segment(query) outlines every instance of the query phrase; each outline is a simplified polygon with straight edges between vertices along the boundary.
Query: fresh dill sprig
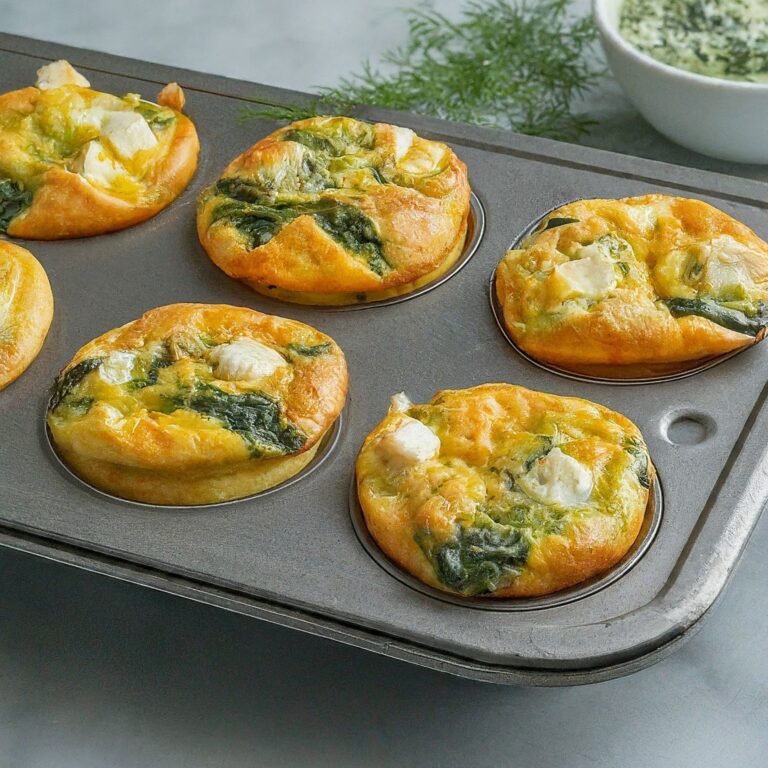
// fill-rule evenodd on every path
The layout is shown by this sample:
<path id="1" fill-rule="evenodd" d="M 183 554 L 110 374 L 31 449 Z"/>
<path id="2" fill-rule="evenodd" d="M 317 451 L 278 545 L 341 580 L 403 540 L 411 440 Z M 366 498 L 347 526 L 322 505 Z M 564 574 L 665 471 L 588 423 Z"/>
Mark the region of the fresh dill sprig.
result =
<path id="1" fill-rule="evenodd" d="M 322 110 L 319 105 L 320 99 L 316 99 L 305 105 L 290 105 L 262 104 L 255 102 L 258 106 L 252 106 L 244 107 L 240 110 L 239 119 L 245 121 L 256 118 L 268 119 L 282 122 L 286 121 L 291 122 L 324 114 L 328 114 L 330 106 Z"/>
<path id="2" fill-rule="evenodd" d="M 247 117 L 281 117 L 275 119 L 294 119 L 319 114 L 342 114 L 356 104 L 406 110 L 460 122 L 511 129 L 526 134 L 573 141 L 588 131 L 593 121 L 575 111 L 575 103 L 597 82 L 603 70 L 593 52 L 597 32 L 591 16 L 576 16 L 569 11 L 569 0 L 473 0 L 467 4 L 456 22 L 433 10 L 407 10 L 408 36 L 405 45 L 383 54 L 384 72 L 366 60 L 358 74 L 342 79 L 336 87 L 321 89 L 311 109 L 286 107 L 283 111 L 250 109 Z"/>

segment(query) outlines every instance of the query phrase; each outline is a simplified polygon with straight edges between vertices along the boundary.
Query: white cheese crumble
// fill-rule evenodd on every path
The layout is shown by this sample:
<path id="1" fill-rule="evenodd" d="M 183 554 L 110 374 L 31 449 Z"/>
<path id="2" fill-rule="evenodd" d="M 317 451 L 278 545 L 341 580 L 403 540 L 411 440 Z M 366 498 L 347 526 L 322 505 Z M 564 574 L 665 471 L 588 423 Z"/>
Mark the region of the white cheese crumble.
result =
<path id="1" fill-rule="evenodd" d="M 216 346 L 209 354 L 209 359 L 214 365 L 214 375 L 220 379 L 232 381 L 254 381 L 271 375 L 279 368 L 288 365 L 287 361 L 275 350 L 261 343 L 249 338 L 240 338 L 229 343 Z"/>
<path id="2" fill-rule="evenodd" d="M 544 504 L 570 507 L 584 504 L 591 494 L 593 486 L 593 477 L 591 471 L 576 460 L 555 447 L 537 461 L 529 471 L 516 479 L 517 485 L 530 497 Z"/>
<path id="3" fill-rule="evenodd" d="M 740 295 L 747 289 L 754 287 L 754 283 L 745 266 L 744 259 L 750 252 L 748 248 L 729 236 L 722 236 L 715 239 L 708 245 L 702 248 L 703 265 L 702 280 L 712 294 L 723 298 Z"/>
<path id="4" fill-rule="evenodd" d="M 398 161 L 398 167 L 407 173 L 415 175 L 419 175 L 429 173 L 436 169 L 446 154 L 446 148 L 436 143 L 427 141 L 421 141 L 417 144 L 410 147 Z"/>
<path id="5" fill-rule="evenodd" d="M 90 87 L 90 82 L 82 75 L 74 69 L 70 63 L 65 60 L 58 60 L 42 67 L 37 70 L 37 76 L 36 87 L 42 90 L 54 89 L 66 85 L 76 85 L 84 87 Z"/>
<path id="6" fill-rule="evenodd" d="M 98 370 L 99 377 L 105 382 L 113 384 L 120 384 L 128 382 L 133 378 L 132 373 L 133 368 L 137 354 L 132 352 L 118 352 L 112 353 L 104 359 Z"/>
<path id="7" fill-rule="evenodd" d="M 406 412 L 411 408 L 413 404 L 409 397 L 402 391 L 391 396 L 390 401 L 390 412 Z"/>
<path id="8" fill-rule="evenodd" d="M 616 263 L 597 242 L 587 246 L 583 246 L 576 252 L 576 258 L 558 265 L 554 269 L 553 280 L 556 292 L 561 296 L 562 300 L 575 297 L 599 298 L 617 286 L 618 280 L 616 269 Z"/>
<path id="9" fill-rule="evenodd" d="M 399 162 L 409 150 L 413 143 L 416 134 L 410 129 L 397 126 L 392 126 L 395 140 L 395 161 Z"/>
<path id="10" fill-rule="evenodd" d="M 109 111 L 104 113 L 101 128 L 102 135 L 121 158 L 130 160 L 139 151 L 151 149 L 157 145 L 157 140 L 146 120 L 136 112 L 130 111 Z"/>
<path id="11" fill-rule="evenodd" d="M 93 128 L 100 131 L 106 110 L 101 107 L 96 106 L 83 109 L 73 109 L 70 114 L 70 118 L 73 124 L 77 126 Z"/>
<path id="12" fill-rule="evenodd" d="M 109 156 L 101 142 L 97 140 L 91 140 L 84 148 L 73 164 L 72 170 L 78 173 L 91 183 L 97 186 L 109 188 L 118 180 L 126 175 L 126 169 L 118 162 L 114 160 Z"/>
<path id="13" fill-rule="evenodd" d="M 395 430 L 384 435 L 380 440 L 378 448 L 380 453 L 388 462 L 400 467 L 411 466 L 431 459 L 439 454 L 441 445 L 439 437 L 428 427 L 418 420 L 406 416 L 401 425 Z"/>
<path id="14" fill-rule="evenodd" d="M 654 227 L 656 222 L 656 211 L 652 205 L 627 205 L 626 210 L 628 215 L 639 228 L 643 230 L 647 230 Z"/>

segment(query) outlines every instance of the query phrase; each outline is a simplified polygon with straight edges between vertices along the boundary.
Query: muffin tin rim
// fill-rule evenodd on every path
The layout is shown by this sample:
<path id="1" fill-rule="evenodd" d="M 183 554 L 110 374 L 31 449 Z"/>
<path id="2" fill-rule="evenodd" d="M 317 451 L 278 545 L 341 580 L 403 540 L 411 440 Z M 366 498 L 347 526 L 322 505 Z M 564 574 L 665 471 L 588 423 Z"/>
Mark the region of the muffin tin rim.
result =
<path id="1" fill-rule="evenodd" d="M 664 516 L 664 497 L 662 484 L 657 471 L 652 482 L 642 524 L 635 539 L 621 559 L 608 570 L 590 579 L 567 588 L 539 596 L 517 598 L 466 596 L 432 587 L 414 576 L 387 556 L 369 531 L 358 495 L 356 473 L 353 470 L 349 496 L 349 514 L 356 538 L 365 551 L 380 568 L 402 584 L 431 598 L 469 609 L 497 612 L 519 613 L 556 608 L 588 598 L 613 584 L 631 571 L 652 546 L 660 530 Z"/>
<path id="2" fill-rule="evenodd" d="M 339 305 L 328 305 L 294 302 L 264 293 L 258 293 L 270 300 L 280 304 L 327 314 L 359 311 L 399 304 L 424 295 L 439 287 L 457 275 L 471 260 L 476 253 L 482 242 L 486 226 L 486 219 L 484 207 L 476 193 L 470 189 L 467 231 L 461 253 L 452 266 L 443 274 L 426 284 L 407 293 L 373 301 Z"/>
<path id="3" fill-rule="evenodd" d="M 349 404 L 349 394 L 344 405 L 336 419 L 320 439 L 320 444 L 312 460 L 298 472 L 276 485 L 246 496 L 215 502 L 179 505 L 144 502 L 121 497 L 99 488 L 83 479 L 69 467 L 57 450 L 47 423 L 48 403 L 46 399 L 42 422 L 43 441 L 46 454 L 57 470 L 67 481 L 92 495 L 123 505 L 143 508 L 169 511 L 176 510 L 193 510 L 219 508 L 256 500 L 285 489 L 307 478 L 333 457 L 347 431 L 348 420 L 345 415 Z"/>

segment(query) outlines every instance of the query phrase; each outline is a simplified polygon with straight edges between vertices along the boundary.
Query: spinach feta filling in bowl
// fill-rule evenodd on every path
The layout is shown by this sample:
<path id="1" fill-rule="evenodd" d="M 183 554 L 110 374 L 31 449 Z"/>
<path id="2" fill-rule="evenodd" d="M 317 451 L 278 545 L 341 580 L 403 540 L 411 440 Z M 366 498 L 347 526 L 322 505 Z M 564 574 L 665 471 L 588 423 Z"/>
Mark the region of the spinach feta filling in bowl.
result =
<path id="1" fill-rule="evenodd" d="M 768 245 L 746 226 L 703 201 L 657 195 L 618 200 L 598 199 L 572 202 L 550 213 L 522 244 L 506 254 L 497 268 L 495 288 L 506 332 L 521 349 L 535 359 L 574 372 L 618 378 L 680 371 L 761 341 L 768 327 Z"/>
<path id="2" fill-rule="evenodd" d="M 356 462 L 357 492 L 367 528 L 383 552 L 398 565 L 428 585 L 454 594 L 513 598 L 541 596 L 572 586 L 608 571 L 625 556 L 637 537 L 644 519 L 655 474 L 643 437 L 631 420 L 583 399 L 546 394 L 507 384 L 488 384 L 464 390 L 441 391 L 428 404 L 414 405 L 402 394 L 394 396 L 388 416 L 367 436 Z"/>
<path id="3" fill-rule="evenodd" d="M 467 231 L 471 197 L 464 165 L 447 145 L 423 139 L 408 129 L 385 124 L 371 124 L 345 117 L 318 117 L 293 123 L 267 136 L 233 161 L 219 180 L 201 193 L 198 211 L 198 234 L 209 257 L 225 272 L 263 294 L 303 304 L 340 305 L 375 301 L 411 292 L 445 274 L 461 255 Z"/>
<path id="4" fill-rule="evenodd" d="M 15 237 L 38 239 L 56 239 L 94 235 L 121 229 L 150 218 L 173 201 L 186 187 L 196 169 L 199 144 L 193 123 L 181 113 L 185 98 L 179 86 L 171 83 L 160 92 L 157 104 L 142 100 L 136 93 L 117 96 L 92 90 L 88 81 L 66 61 L 57 61 L 40 68 L 36 85 L 0 95 L 0 231 Z"/>
<path id="5" fill-rule="evenodd" d="M 763 0 L 624 0 L 621 9 L 619 31 L 628 42 L 639 50 L 668 65 L 706 76 L 762 83 L 768 83 L 768 4 Z"/>
<path id="6" fill-rule="evenodd" d="M 227 305 L 177 304 L 151 310 L 137 320 L 105 334 L 82 347 L 56 379 L 48 407 L 47 422 L 53 444 L 62 459 L 83 481 L 122 498 L 156 504 L 187 505 L 215 503 L 248 496 L 279 484 L 300 471 L 312 460 L 324 435 L 335 422 L 345 403 L 348 371 L 343 353 L 331 338 L 302 323 Z"/>
<path id="7" fill-rule="evenodd" d="M 0 241 L 0 390 L 19 377 L 38 355 L 50 327 L 53 315 L 53 295 L 45 270 L 33 255 L 25 249 L 5 241 Z"/>

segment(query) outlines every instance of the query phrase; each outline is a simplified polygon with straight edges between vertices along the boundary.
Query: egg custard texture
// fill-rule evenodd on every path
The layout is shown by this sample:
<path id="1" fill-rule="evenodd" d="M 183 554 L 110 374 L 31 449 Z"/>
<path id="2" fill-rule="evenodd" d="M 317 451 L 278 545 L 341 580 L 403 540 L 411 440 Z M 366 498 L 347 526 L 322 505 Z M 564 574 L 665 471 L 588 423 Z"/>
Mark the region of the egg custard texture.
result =
<path id="1" fill-rule="evenodd" d="M 358 494 L 368 530 L 387 556 L 420 580 L 438 589 L 459 594 L 500 597 L 541 596 L 579 583 L 609 569 L 624 556 L 640 532 L 655 472 L 639 429 L 624 416 L 585 400 L 546 394 L 507 384 L 488 384 L 464 390 L 441 391 L 428 404 L 414 405 L 402 394 L 394 397 L 388 416 L 368 435 L 358 457 L 356 467 Z"/>
<path id="2" fill-rule="evenodd" d="M 339 305 L 377 300 L 410 292 L 444 274 L 459 258 L 467 233 L 470 191 L 465 166 L 447 145 L 421 138 L 408 129 L 386 124 L 371 124 L 344 117 L 319 117 L 296 122 L 270 134 L 233 161 L 216 183 L 203 191 L 198 205 L 198 235 L 210 258 L 229 275 L 270 296 L 297 303 Z"/>
<path id="3" fill-rule="evenodd" d="M 331 338 L 304 324 L 242 308 L 223 305 L 177 304 L 151 310 L 137 320 L 105 334 L 81 348 L 55 381 L 48 412 L 49 431 L 61 458 L 85 481 L 116 496 L 150 503 L 180 505 L 214 503 L 243 497 L 276 485 L 299 472 L 314 457 L 321 440 L 343 409 L 347 387 L 347 369 L 344 354 Z"/>
<path id="4" fill-rule="evenodd" d="M 58 239 L 94 235 L 124 228 L 156 215 L 183 191 L 195 171 L 199 146 L 196 131 L 191 121 L 181 113 L 185 98 L 179 86 L 171 83 L 160 92 L 158 105 L 141 99 L 136 93 L 120 97 L 92 90 L 88 81 L 65 61 L 57 61 L 38 69 L 37 85 L 0 95 L 0 231 L 16 237 L 39 239 Z"/>
<path id="5" fill-rule="evenodd" d="M 583 200 L 566 205 L 551 213 L 519 249 L 509 251 L 498 266 L 495 286 L 505 326 L 513 340 L 531 357 L 575 371 L 590 366 L 620 367 L 634 365 L 673 367 L 727 353 L 762 340 L 768 324 L 768 245 L 743 224 L 703 201 L 656 195 L 618 200 Z"/>
<path id="6" fill-rule="evenodd" d="M 0 389 L 5 387 L 21 375 L 36 357 L 42 346 L 50 326 L 53 314 L 53 297 L 47 276 L 42 266 L 29 251 L 13 244 L 0 240 Z"/>

